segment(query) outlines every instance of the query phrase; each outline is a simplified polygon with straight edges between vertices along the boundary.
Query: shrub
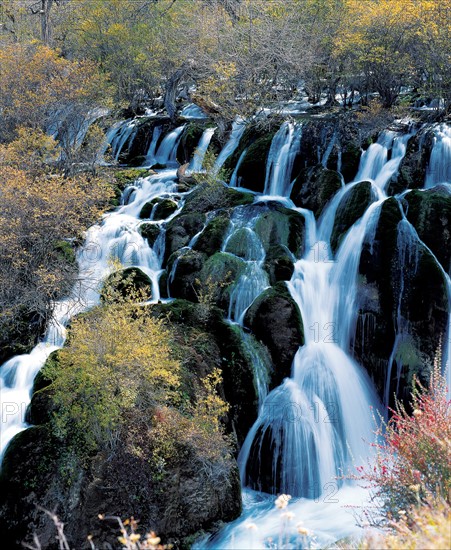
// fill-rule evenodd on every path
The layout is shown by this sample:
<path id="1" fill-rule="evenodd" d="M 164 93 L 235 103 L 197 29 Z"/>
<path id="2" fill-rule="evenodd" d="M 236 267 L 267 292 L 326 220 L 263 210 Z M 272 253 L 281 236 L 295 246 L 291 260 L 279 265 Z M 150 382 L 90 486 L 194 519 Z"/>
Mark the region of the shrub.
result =
<path id="1" fill-rule="evenodd" d="M 429 391 L 415 383 L 412 395 L 412 415 L 408 414 L 402 404 L 397 401 L 396 408 L 390 421 L 382 426 L 378 433 L 381 442 L 376 444 L 377 452 L 375 463 L 370 468 L 358 467 L 361 478 L 369 483 L 383 503 L 383 515 L 387 518 L 394 517 L 399 519 L 404 511 L 414 505 L 427 504 L 431 498 L 439 498 L 449 505 L 451 498 L 451 466 L 450 457 L 451 435 L 451 414 L 450 403 L 447 399 L 446 383 L 436 364 L 431 377 Z"/>

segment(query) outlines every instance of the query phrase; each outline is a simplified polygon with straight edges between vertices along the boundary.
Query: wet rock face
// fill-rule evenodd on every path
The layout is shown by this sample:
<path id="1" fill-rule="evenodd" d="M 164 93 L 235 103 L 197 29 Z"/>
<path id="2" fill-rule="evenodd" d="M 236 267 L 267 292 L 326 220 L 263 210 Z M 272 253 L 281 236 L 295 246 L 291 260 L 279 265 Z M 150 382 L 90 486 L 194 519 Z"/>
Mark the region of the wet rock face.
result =
<path id="1" fill-rule="evenodd" d="M 390 198 L 383 204 L 373 242 L 364 243 L 359 269 L 360 275 L 358 295 L 359 311 L 353 348 L 357 360 L 367 368 L 383 400 L 387 393 L 387 377 L 390 373 L 388 392 L 390 406 L 394 406 L 393 393 L 406 403 L 410 400 L 411 386 L 414 374 L 427 385 L 433 363 L 446 330 L 447 318 L 447 305 L 446 283 L 442 272 L 436 261 L 424 246 L 415 238 L 407 250 L 400 236 L 402 217 L 400 207 L 396 199 Z M 393 365 L 388 373 L 391 356 Z"/>
<path id="2" fill-rule="evenodd" d="M 449 189 L 445 186 L 438 186 L 434 188 L 422 191 L 412 191 L 404 196 L 405 211 L 407 218 L 415 228 L 420 238 L 430 249 L 440 262 L 443 268 L 448 274 L 451 273 L 451 196 Z"/>
<path id="3" fill-rule="evenodd" d="M 326 169 L 321 165 L 302 170 L 294 183 L 291 198 L 297 207 L 298 206 L 312 210 L 316 218 L 320 216 L 325 206 L 328 202 L 342 186 L 342 182 L 340 174 L 335 171 Z"/>
<path id="4" fill-rule="evenodd" d="M 354 186 L 344 197 L 338 207 L 335 218 L 334 225 L 331 237 L 331 246 L 334 253 L 336 252 L 345 234 L 349 229 L 365 212 L 373 200 L 371 186 L 371 182 L 361 182 Z"/>
<path id="5" fill-rule="evenodd" d="M 426 177 L 427 168 L 432 148 L 433 140 L 433 134 L 429 129 L 424 132 L 420 131 L 408 141 L 406 154 L 401 163 L 397 175 L 394 176 L 387 186 L 387 193 L 391 195 L 398 194 L 408 189 L 416 189 L 423 188 Z"/>
<path id="6" fill-rule="evenodd" d="M 297 350 L 304 342 L 304 334 L 301 316 L 297 305 L 291 297 L 285 284 L 280 282 L 261 294 L 255 301 L 246 313 L 244 324 L 252 331 L 256 338 L 266 345 L 270 352 L 274 366 L 274 371 L 271 377 L 271 387 L 277 387 L 284 378 L 290 376 L 292 363 Z"/>

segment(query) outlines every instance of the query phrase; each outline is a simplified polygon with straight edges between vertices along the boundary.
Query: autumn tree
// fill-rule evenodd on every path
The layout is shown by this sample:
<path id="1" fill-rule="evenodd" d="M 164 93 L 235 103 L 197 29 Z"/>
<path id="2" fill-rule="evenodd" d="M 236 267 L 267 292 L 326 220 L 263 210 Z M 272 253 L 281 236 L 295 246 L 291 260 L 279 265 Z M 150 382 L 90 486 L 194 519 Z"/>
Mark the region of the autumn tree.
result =
<path id="1" fill-rule="evenodd" d="M 0 141 L 9 141 L 15 137 L 17 128 L 22 127 L 38 128 L 54 135 L 59 141 L 68 163 L 72 162 L 73 151 L 76 147 L 80 131 L 88 124 L 96 110 L 109 105 L 109 89 L 107 78 L 100 72 L 92 61 L 69 61 L 59 56 L 57 52 L 45 46 L 27 45 L 7 46 L 0 50 L 0 64 L 2 68 L 0 75 L 0 111 L 2 115 L 2 124 L 0 130 Z"/>
<path id="2" fill-rule="evenodd" d="M 43 139 L 39 131 L 19 130 L 19 138 L 6 147 L 0 148 L 0 194 L 2 205 L 0 216 L 0 255 L 2 259 L 0 266 L 0 342 L 13 341 L 16 334 L 19 339 L 24 331 L 27 338 L 32 338 L 52 315 L 54 301 L 69 293 L 77 277 L 77 267 L 71 242 L 97 219 L 107 205 L 112 194 L 110 186 L 103 179 L 81 174 L 73 178 L 66 178 L 58 174 L 47 174 L 47 168 L 41 169 L 42 164 L 46 165 L 56 153 L 55 142 L 49 138 Z M 28 325 L 33 319 L 34 330 Z M 29 146 L 33 151 L 28 156 Z"/>

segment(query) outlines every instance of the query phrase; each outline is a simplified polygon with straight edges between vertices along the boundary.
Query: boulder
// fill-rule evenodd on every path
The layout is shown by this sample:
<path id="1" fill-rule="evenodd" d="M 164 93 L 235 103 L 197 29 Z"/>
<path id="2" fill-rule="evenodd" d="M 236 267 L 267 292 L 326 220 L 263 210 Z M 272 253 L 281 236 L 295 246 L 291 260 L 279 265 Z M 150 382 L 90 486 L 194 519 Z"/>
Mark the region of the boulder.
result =
<path id="1" fill-rule="evenodd" d="M 168 281 L 170 296 L 174 298 L 181 298 L 195 302 L 197 301 L 197 293 L 198 285 L 196 281 L 199 277 L 203 266 L 206 260 L 206 256 L 201 252 L 189 249 L 183 249 L 174 253 L 169 259 L 167 269 L 169 274 Z"/>
<path id="2" fill-rule="evenodd" d="M 174 218 L 166 225 L 165 263 L 167 263 L 169 257 L 178 250 L 188 245 L 192 238 L 203 229 L 206 217 L 203 213 L 198 213 L 194 212 L 185 214 L 183 212 Z"/>
<path id="3" fill-rule="evenodd" d="M 167 218 L 176 211 L 178 207 L 177 202 L 169 198 L 156 198 L 151 201 L 145 204 L 142 208 L 139 217 L 142 219 L 146 219 L 152 217 L 153 220 L 163 220 Z"/>
<path id="4" fill-rule="evenodd" d="M 300 346 L 304 344 L 304 329 L 299 308 L 292 298 L 285 284 L 280 282 L 265 291 L 258 297 L 247 311 L 244 323 L 263 344 L 269 349 L 274 367 L 274 371 L 271 375 L 271 387 L 277 387 L 284 378 L 290 376 L 293 359 Z"/>
<path id="5" fill-rule="evenodd" d="M 123 296 L 127 296 L 129 292 L 140 292 L 140 300 L 141 298 L 141 292 L 146 300 L 151 298 L 152 285 L 151 278 L 140 269 L 136 267 L 132 267 L 120 270 L 108 276 L 105 282 L 101 295 L 101 300 L 111 299 L 110 292 L 117 293 Z M 108 297 L 105 292 L 105 288 L 108 288 Z"/>
<path id="6" fill-rule="evenodd" d="M 222 212 L 209 222 L 198 238 L 193 248 L 202 252 L 210 256 L 220 251 L 230 224 L 228 213 Z"/>
<path id="7" fill-rule="evenodd" d="M 451 273 L 451 194 L 449 190 L 446 186 L 438 186 L 434 188 L 422 191 L 416 190 L 409 192 L 404 196 L 406 216 L 415 228 L 419 237 L 430 249 L 440 262 L 444 270 L 449 274 Z"/>
<path id="8" fill-rule="evenodd" d="M 370 182 L 360 182 L 349 190 L 347 194 L 342 199 L 337 209 L 331 239 L 331 248 L 335 253 L 339 247 L 342 239 L 350 227 L 364 214 L 368 207 L 374 201 L 372 190 L 372 186 Z"/>
<path id="9" fill-rule="evenodd" d="M 142 223 L 138 230 L 142 237 L 147 240 L 150 247 L 154 245 L 156 240 L 160 234 L 161 228 L 159 224 L 151 223 Z"/>
<path id="10" fill-rule="evenodd" d="M 340 174 L 335 171 L 326 169 L 322 165 L 318 165 L 312 168 L 307 168 L 301 171 L 294 183 L 291 194 L 291 198 L 297 207 L 298 206 L 312 210 L 316 218 L 320 216 L 325 206 L 328 202 L 342 186 L 342 180 Z"/>
<path id="11" fill-rule="evenodd" d="M 264 263 L 264 268 L 268 274 L 270 284 L 273 285 L 280 281 L 289 281 L 291 278 L 294 271 L 294 260 L 293 256 L 285 246 L 281 245 L 272 245 L 269 249 L 266 255 Z"/>
<path id="12" fill-rule="evenodd" d="M 261 208 L 261 212 L 255 225 L 255 230 L 261 241 L 267 253 L 272 246 L 279 245 L 286 247 L 296 257 L 302 256 L 304 252 L 305 234 L 305 220 L 303 216 L 297 212 L 284 207 L 278 203 L 272 201 L 265 203 L 257 203 L 257 207 Z"/>

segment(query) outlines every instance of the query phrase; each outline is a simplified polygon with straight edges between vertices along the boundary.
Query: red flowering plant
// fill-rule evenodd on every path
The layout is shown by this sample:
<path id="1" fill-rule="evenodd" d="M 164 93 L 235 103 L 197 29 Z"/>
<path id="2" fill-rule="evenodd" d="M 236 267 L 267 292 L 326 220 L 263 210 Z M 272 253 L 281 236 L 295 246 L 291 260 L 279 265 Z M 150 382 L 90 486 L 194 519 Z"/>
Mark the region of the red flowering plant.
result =
<path id="1" fill-rule="evenodd" d="M 352 477 L 365 481 L 374 490 L 375 498 L 382 506 L 382 515 L 387 519 L 399 519 L 411 506 L 429 503 L 433 500 L 444 502 L 448 506 L 451 502 L 451 402 L 447 398 L 447 390 L 445 380 L 436 364 L 432 373 L 429 388 L 425 389 L 414 379 L 412 398 L 412 414 L 408 414 L 403 404 L 397 401 L 390 420 L 382 423 L 377 431 L 376 456 L 371 465 L 357 467 L 358 475 Z"/>

